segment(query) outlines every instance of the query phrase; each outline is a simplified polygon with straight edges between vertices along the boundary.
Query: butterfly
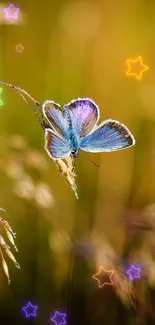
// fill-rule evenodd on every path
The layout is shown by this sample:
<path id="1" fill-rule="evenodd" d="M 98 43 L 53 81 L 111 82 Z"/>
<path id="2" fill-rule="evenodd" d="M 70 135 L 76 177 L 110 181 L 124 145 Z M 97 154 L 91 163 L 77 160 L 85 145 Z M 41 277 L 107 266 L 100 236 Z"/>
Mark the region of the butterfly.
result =
<path id="1" fill-rule="evenodd" d="M 98 107 L 93 100 L 86 98 L 77 98 L 79 99 L 73 100 L 64 106 L 62 110 L 59 104 L 49 100 L 46 100 L 42 106 L 44 116 L 47 118 L 50 128 L 46 127 L 45 132 L 45 148 L 48 154 L 52 158 L 57 158 L 64 159 L 71 155 L 74 159 L 77 157 L 80 150 L 94 153 L 115 151 L 127 148 L 132 146 L 135 144 L 135 140 L 133 136 L 126 126 L 115 120 L 109 119 L 102 122 L 98 125 L 98 123 L 100 116 L 100 112 Z"/>
<path id="2" fill-rule="evenodd" d="M 134 137 L 126 126 L 116 120 L 109 119 L 102 122 L 98 125 L 100 114 L 99 108 L 94 101 L 88 98 L 80 98 L 71 101 L 61 109 L 61 106 L 53 101 L 47 100 L 42 104 L 40 104 L 24 90 L 19 87 L 14 86 L 0 80 L 0 84 L 3 84 L 12 88 L 18 93 L 31 108 L 36 115 L 44 131 L 45 137 L 45 149 L 50 157 L 54 159 L 65 159 L 71 156 L 77 158 L 79 151 L 83 151 L 95 153 L 102 152 L 109 152 L 124 149 L 132 146 L 136 143 Z M 34 108 L 28 103 L 24 96 L 24 95 L 28 96 L 37 106 L 40 110 L 41 116 L 35 112 Z M 44 122 L 44 117 L 47 119 L 48 123 Z"/>

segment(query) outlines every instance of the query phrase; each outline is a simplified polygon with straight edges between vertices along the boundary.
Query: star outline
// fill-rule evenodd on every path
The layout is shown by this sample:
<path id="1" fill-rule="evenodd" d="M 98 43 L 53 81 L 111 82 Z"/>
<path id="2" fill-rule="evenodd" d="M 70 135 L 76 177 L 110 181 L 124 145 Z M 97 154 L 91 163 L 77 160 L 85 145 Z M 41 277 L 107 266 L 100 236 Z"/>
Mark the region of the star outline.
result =
<path id="1" fill-rule="evenodd" d="M 138 268 L 136 267 L 132 264 L 129 270 L 128 269 L 126 273 L 129 275 L 131 282 L 134 278 L 139 279 L 140 279 L 140 276 L 141 268 Z M 134 271 L 132 270 L 137 271 L 137 275 L 132 275 L 132 271 Z"/>
<path id="2" fill-rule="evenodd" d="M 111 277 L 112 277 L 112 276 L 114 272 L 114 270 L 105 270 L 103 266 L 100 266 L 99 271 L 98 273 L 93 275 L 92 277 L 96 280 L 97 280 L 98 284 L 99 284 L 99 288 L 101 288 L 105 285 L 107 284 L 108 285 L 113 285 L 114 283 Z M 112 283 L 108 282 L 104 282 L 101 286 L 100 282 L 102 281 L 95 276 L 100 275 L 101 271 L 101 269 L 104 270 L 105 273 L 111 273 L 111 275 L 109 275 L 109 278 L 111 282 Z"/>
<path id="3" fill-rule="evenodd" d="M 9 7 L 5 8 L 4 7 L 5 17 L 7 19 L 11 19 L 9 20 L 14 19 L 18 19 L 19 8 L 17 8 L 12 4 L 10 4 Z M 9 12 L 10 10 L 14 10 L 14 14 L 10 14 Z"/>
<path id="4" fill-rule="evenodd" d="M 141 80 L 142 76 L 142 73 L 148 70 L 150 68 L 144 64 L 142 58 L 142 56 L 140 56 L 135 59 L 136 60 L 128 59 L 126 60 L 128 67 L 128 71 L 127 69 L 126 75 L 131 76 L 131 75 L 134 76 L 139 80 Z M 132 65 L 138 62 L 139 61 L 141 67 L 144 67 L 144 69 L 141 69 L 140 73 L 139 71 L 139 76 L 137 73 L 133 72 L 130 72 L 130 70 L 132 71 Z"/>
<path id="5" fill-rule="evenodd" d="M 55 311 L 55 312 L 54 316 L 50 318 L 51 321 L 55 323 L 55 325 L 62 325 L 60 324 L 65 325 L 66 325 L 67 321 L 66 323 L 66 313 L 60 313 L 59 311 Z M 56 321 L 58 320 L 53 319 L 57 317 L 57 315 L 64 317 L 63 318 L 63 320 L 59 322 Z"/>
<path id="6" fill-rule="evenodd" d="M 26 318 L 32 317 L 36 317 L 36 311 L 38 308 L 38 306 L 34 306 L 30 303 L 32 302 L 28 302 L 28 304 L 24 307 L 22 309 L 25 313 Z M 30 308 L 34 311 L 29 313 L 27 309 L 30 307 Z"/>

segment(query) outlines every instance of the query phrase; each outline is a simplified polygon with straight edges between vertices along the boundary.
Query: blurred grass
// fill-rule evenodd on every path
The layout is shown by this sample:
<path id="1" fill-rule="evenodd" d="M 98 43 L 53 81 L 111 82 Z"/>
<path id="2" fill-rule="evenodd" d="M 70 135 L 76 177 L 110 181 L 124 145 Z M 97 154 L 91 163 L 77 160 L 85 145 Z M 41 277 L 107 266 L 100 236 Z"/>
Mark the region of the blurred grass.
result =
<path id="1" fill-rule="evenodd" d="M 64 239 L 58 253 L 51 250 L 53 234 L 61 229 L 68 237 L 68 231 L 76 240 L 89 241 L 96 233 L 99 238 L 106 237 L 108 241 L 112 241 L 117 254 L 122 254 L 126 231 L 125 226 L 119 226 L 119 222 L 126 212 L 141 209 L 155 201 L 154 141 L 155 137 L 155 116 L 154 109 L 155 97 L 154 84 L 155 80 L 154 45 L 153 41 L 155 4 L 144 0 L 119 1 L 50 1 L 40 2 L 33 0 L 28 2 L 20 1 L 13 4 L 21 9 L 26 15 L 25 24 L 18 26 L 0 26 L 0 78 L 25 89 L 35 98 L 42 103 L 47 99 L 54 100 L 62 105 L 77 97 L 90 97 L 100 106 L 101 120 L 109 118 L 116 119 L 127 125 L 137 140 L 136 146 L 126 151 L 88 156 L 103 167 L 98 169 L 88 162 L 84 155 L 79 156 L 76 167 L 79 201 L 75 200 L 74 195 L 44 150 L 44 140 L 42 131 L 35 117 L 19 96 L 10 89 L 3 88 L 4 107 L 1 111 L 1 136 L 5 135 L 7 139 L 16 133 L 26 138 L 28 147 L 37 149 L 46 159 L 48 168 L 43 172 L 31 174 L 32 180 L 42 181 L 50 186 L 55 202 L 50 209 L 42 209 L 38 206 L 15 195 L 13 191 L 14 181 L 0 171 L 0 206 L 6 209 L 8 220 L 18 234 L 19 260 L 22 268 L 21 273 L 11 267 L 12 284 L 8 287 L 3 273 L 0 272 L 0 322 L 7 323 L 11 321 L 17 324 L 24 324 L 24 318 L 20 308 L 29 300 L 39 305 L 40 310 L 38 318 L 32 323 L 39 325 L 48 321 L 53 309 L 68 310 L 68 324 L 120 324 L 151 324 L 153 317 L 141 312 L 136 316 L 124 307 L 113 291 L 106 289 L 94 293 L 90 279 L 93 271 L 90 267 L 86 258 L 77 256 Z M 149 68 L 140 81 L 126 75 L 126 59 L 135 58 L 140 55 L 144 58 L 144 62 Z M 21 43 L 25 48 L 21 54 L 15 52 L 15 45 Z M 12 150 L 8 147 L 5 153 L 12 160 Z M 151 302 L 154 303 L 154 292 L 149 293 Z M 1 155 L 5 162 L 5 156 L 2 150 Z M 66 272 L 70 274 L 66 283 Z M 26 173 L 30 175 L 30 170 Z"/>

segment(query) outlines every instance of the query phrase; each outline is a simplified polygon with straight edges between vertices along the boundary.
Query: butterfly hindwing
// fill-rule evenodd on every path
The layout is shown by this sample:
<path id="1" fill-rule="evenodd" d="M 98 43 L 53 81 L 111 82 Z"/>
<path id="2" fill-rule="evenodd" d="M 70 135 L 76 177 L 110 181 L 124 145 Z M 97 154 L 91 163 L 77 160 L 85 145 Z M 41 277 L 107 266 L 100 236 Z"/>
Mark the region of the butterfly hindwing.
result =
<path id="1" fill-rule="evenodd" d="M 46 100 L 42 106 L 44 115 L 48 120 L 53 130 L 60 135 L 64 136 L 67 138 L 68 138 L 68 134 L 69 126 L 68 118 L 66 116 L 66 112 L 62 111 L 60 105 L 52 101 L 48 100 Z"/>
<path id="2" fill-rule="evenodd" d="M 64 106 L 64 110 L 69 112 L 69 114 L 71 126 L 76 134 L 79 138 L 83 137 L 89 134 L 94 128 L 99 119 L 99 108 L 91 99 L 85 98 L 82 99 L 80 98 L 76 100 L 72 100 L 71 102 Z"/>
<path id="3" fill-rule="evenodd" d="M 106 152 L 115 151 L 126 148 L 132 146 L 135 142 L 134 138 L 126 126 L 117 121 L 113 120 L 107 120 L 102 122 L 98 128 L 87 136 L 82 139 L 80 145 L 80 149 L 84 151 L 93 152 Z"/>
<path id="4" fill-rule="evenodd" d="M 69 140 L 57 134 L 50 129 L 46 129 L 45 132 L 45 149 L 50 157 L 53 158 L 58 158 L 62 159 L 66 158 L 70 155 L 71 151 L 71 147 L 70 142 Z"/>

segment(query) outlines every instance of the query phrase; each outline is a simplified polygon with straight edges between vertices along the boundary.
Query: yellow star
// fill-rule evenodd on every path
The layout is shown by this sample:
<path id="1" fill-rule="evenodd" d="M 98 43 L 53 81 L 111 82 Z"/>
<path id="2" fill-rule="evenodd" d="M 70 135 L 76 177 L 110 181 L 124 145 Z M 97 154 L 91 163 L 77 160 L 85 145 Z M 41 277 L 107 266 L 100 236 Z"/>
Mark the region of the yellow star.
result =
<path id="1" fill-rule="evenodd" d="M 23 49 L 24 51 L 24 46 L 23 48 L 22 44 L 20 44 L 16 45 L 15 49 L 16 47 L 16 52 L 21 53 L 22 53 Z"/>
<path id="2" fill-rule="evenodd" d="M 127 61 L 128 69 L 126 73 L 126 75 L 132 75 L 136 77 L 136 78 L 140 80 L 142 76 L 142 73 L 150 68 L 147 67 L 149 66 L 144 65 L 142 61 L 142 57 L 140 55 L 137 59 L 133 60 L 125 60 Z"/>
<path id="3" fill-rule="evenodd" d="M 98 273 L 92 276 L 95 280 L 97 280 L 99 284 L 99 288 L 101 288 L 105 285 L 107 284 L 108 285 L 113 285 L 113 282 L 111 278 L 114 272 L 114 270 L 106 270 L 102 267 L 104 266 L 100 266 L 99 271 Z M 110 274 L 108 275 L 109 281 L 107 282 L 108 281 L 104 281 L 101 285 L 101 277 L 102 279 L 104 275 L 105 277 L 105 273 L 107 277 L 107 274 Z"/>

